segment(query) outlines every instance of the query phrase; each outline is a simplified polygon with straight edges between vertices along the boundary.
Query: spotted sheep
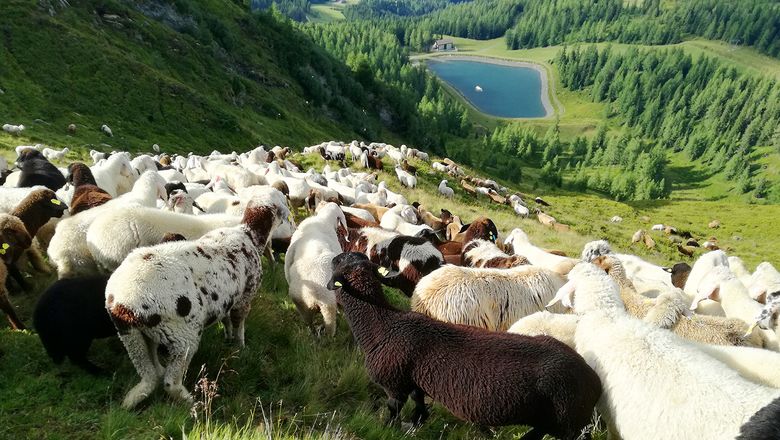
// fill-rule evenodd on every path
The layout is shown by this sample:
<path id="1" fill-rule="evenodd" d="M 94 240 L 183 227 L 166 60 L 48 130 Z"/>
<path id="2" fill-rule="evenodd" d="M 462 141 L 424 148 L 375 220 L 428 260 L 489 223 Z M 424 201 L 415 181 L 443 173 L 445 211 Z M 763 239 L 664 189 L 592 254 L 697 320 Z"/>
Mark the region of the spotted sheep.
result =
<path id="1" fill-rule="evenodd" d="M 166 392 L 174 398 L 191 401 L 192 397 L 182 384 L 183 376 L 199 344 L 203 329 L 219 321 L 224 324 L 226 339 L 235 339 L 239 346 L 244 346 L 244 322 L 250 310 L 252 300 L 259 286 L 262 274 L 261 257 L 268 239 L 272 232 L 289 213 L 286 206 L 252 203 L 247 207 L 241 225 L 217 229 L 194 241 L 177 241 L 137 249 L 130 254 L 107 281 L 105 305 L 124 345 L 142 381 L 127 393 L 122 405 L 131 409 L 147 397 L 162 380 Z M 167 365 L 163 368 L 158 357 L 158 351 L 167 359 Z"/>

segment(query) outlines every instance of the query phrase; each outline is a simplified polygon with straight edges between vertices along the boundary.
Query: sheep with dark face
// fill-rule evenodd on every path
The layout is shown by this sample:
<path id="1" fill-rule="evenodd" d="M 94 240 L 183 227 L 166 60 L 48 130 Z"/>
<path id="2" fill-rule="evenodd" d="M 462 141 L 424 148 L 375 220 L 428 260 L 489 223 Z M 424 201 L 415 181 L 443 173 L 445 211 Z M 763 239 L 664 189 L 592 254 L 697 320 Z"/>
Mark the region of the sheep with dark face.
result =
<path id="1" fill-rule="evenodd" d="M 244 346 L 244 323 L 251 307 L 251 301 L 257 291 L 262 273 L 261 258 L 268 238 L 281 221 L 289 215 L 286 205 L 258 204 L 252 201 L 246 209 L 241 225 L 217 229 L 194 241 L 177 241 L 136 249 L 122 263 L 108 280 L 105 305 L 124 345 L 142 381 L 128 392 L 123 402 L 124 408 L 132 408 L 149 395 L 162 380 L 165 390 L 173 397 L 189 401 L 193 398 L 182 384 L 183 376 L 198 346 L 204 328 L 218 321 L 223 322 L 227 339 L 235 339 L 240 346 Z M 158 358 L 158 350 L 167 353 L 168 362 L 165 368 L 161 365 Z"/>
<path id="2" fill-rule="evenodd" d="M 406 296 L 411 297 L 419 280 L 440 267 L 444 264 L 444 258 L 440 251 L 427 239 L 422 237 L 396 236 L 384 245 L 379 259 L 381 265 L 389 270 L 382 282 L 391 287 L 399 288 Z"/>
<path id="3" fill-rule="evenodd" d="M 74 215 L 85 210 L 104 204 L 112 199 L 111 195 L 106 191 L 98 187 L 94 177 L 90 168 L 82 163 L 77 162 L 69 164 L 68 171 L 67 182 L 74 186 L 74 191 L 71 201 L 70 214 Z"/>
<path id="4" fill-rule="evenodd" d="M 116 330 L 105 308 L 105 289 L 108 278 L 100 277 L 97 278 L 74 278 L 55 281 L 41 296 L 35 308 L 33 316 L 33 324 L 49 357 L 58 365 L 67 357 L 71 362 L 92 374 L 98 374 L 102 372 L 101 368 L 89 361 L 86 356 L 93 340 L 115 336 Z"/>
<path id="5" fill-rule="evenodd" d="M 20 187 L 31 187 L 37 185 L 42 185 L 54 191 L 65 185 L 65 176 L 52 164 L 46 159 L 40 151 L 31 148 L 23 149 L 15 162 L 21 171 L 17 186 Z"/>
<path id="6" fill-rule="evenodd" d="M 562 439 L 577 439 L 590 420 L 593 409 L 601 394 L 601 384 L 595 373 L 574 350 L 553 338 L 542 336 L 534 337 L 494 332 L 436 321 L 417 313 L 397 310 L 388 303 L 383 294 L 378 266 L 368 261 L 364 254 L 346 253 L 333 258 L 333 274 L 328 285 L 336 293 L 352 332 L 365 355 L 365 365 L 372 380 L 382 386 L 387 394 L 391 421 L 396 421 L 405 402 L 410 394 L 416 405 L 412 417 L 413 423 L 422 424 L 429 415 L 424 400 L 426 394 L 441 403 L 457 417 L 479 425 L 492 426 L 523 424 L 532 426 L 533 430 L 523 438 L 540 439 L 547 433 Z"/>

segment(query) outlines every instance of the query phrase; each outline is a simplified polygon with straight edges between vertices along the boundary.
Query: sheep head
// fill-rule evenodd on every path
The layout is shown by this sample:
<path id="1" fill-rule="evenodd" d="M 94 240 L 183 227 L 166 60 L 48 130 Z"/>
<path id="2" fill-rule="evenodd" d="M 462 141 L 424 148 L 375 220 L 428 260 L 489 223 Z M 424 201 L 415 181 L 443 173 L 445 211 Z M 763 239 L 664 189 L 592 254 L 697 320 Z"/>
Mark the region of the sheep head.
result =
<path id="1" fill-rule="evenodd" d="M 611 254 L 612 250 L 608 242 L 604 240 L 600 240 L 587 243 L 584 247 L 581 257 L 583 261 L 589 262 L 593 261 L 597 257 L 604 255 Z"/>
<path id="2" fill-rule="evenodd" d="M 353 252 L 345 252 L 334 257 L 331 262 L 332 275 L 326 287 L 331 290 L 336 290 L 367 302 L 380 305 L 388 306 L 382 290 L 381 278 L 389 274 L 387 269 L 369 261 L 367 256 L 361 253 Z"/>
<path id="3" fill-rule="evenodd" d="M 573 309 L 575 313 L 579 315 L 599 310 L 610 311 L 621 310 L 625 311 L 625 307 L 619 295 L 620 290 L 615 281 L 601 268 L 591 263 L 580 262 L 568 273 L 568 282 L 559 289 L 555 296 L 546 306 L 548 308 L 559 302 L 565 307 Z"/>
<path id="4" fill-rule="evenodd" d="M 664 268 L 665 271 L 670 273 L 671 277 L 671 281 L 673 286 L 678 288 L 683 289 L 690 273 L 692 269 L 690 265 L 684 262 L 674 264 L 671 268 Z"/>
<path id="5" fill-rule="evenodd" d="M 97 184 L 90 168 L 86 164 L 79 162 L 75 162 L 68 165 L 67 170 L 68 170 L 68 174 L 66 178 L 66 182 L 71 184 L 75 187 L 86 184 L 89 184 L 97 186 Z"/>
<path id="6" fill-rule="evenodd" d="M 31 246 L 32 240 L 26 230 L 25 226 L 19 218 L 9 214 L 0 214 L 0 259 L 8 264 L 15 262 L 24 251 Z"/>

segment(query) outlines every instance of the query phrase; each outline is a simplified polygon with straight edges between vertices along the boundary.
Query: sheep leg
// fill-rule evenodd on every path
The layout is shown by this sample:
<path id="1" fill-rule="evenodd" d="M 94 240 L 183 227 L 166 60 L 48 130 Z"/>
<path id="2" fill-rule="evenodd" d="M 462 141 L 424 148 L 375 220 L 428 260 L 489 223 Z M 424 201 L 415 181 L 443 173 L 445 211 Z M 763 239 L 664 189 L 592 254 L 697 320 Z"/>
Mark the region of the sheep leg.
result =
<path id="1" fill-rule="evenodd" d="M 171 344 L 169 349 L 170 351 L 170 359 L 165 371 L 164 382 L 164 389 L 172 398 L 191 402 L 193 397 L 182 384 L 183 377 L 194 355 L 195 349 L 199 343 L 199 338 L 186 335 L 183 341 L 180 340 L 178 344 Z"/>
<path id="2" fill-rule="evenodd" d="M 120 333 L 119 336 L 122 341 L 135 368 L 141 378 L 140 382 L 127 393 L 123 401 L 122 406 L 126 409 L 131 409 L 151 394 L 159 383 L 159 377 L 153 361 L 149 352 L 149 348 L 142 333 L 137 329 L 131 329 L 128 333 L 124 334 Z"/>
<path id="3" fill-rule="evenodd" d="M 7 316 L 9 323 L 14 330 L 23 330 L 26 328 L 25 326 L 17 315 L 15 310 L 13 306 L 10 302 L 5 291 L 3 291 L 4 286 L 0 286 L 0 308 Z"/>
<path id="4" fill-rule="evenodd" d="M 421 388 L 417 387 L 416 389 L 412 391 L 411 396 L 416 405 L 411 417 L 412 422 L 415 426 L 419 426 L 423 424 L 427 419 L 429 415 L 428 410 L 425 404 L 425 393 Z"/>
<path id="5" fill-rule="evenodd" d="M 41 273 L 50 274 L 51 270 L 50 266 L 46 263 L 41 254 L 36 244 L 27 250 L 25 254 L 33 268 Z"/>
<path id="6" fill-rule="evenodd" d="M 230 312 L 230 320 L 232 324 L 234 332 L 234 337 L 236 342 L 238 343 L 239 347 L 245 347 L 245 320 L 249 312 L 249 306 L 244 307 L 233 307 Z"/>
<path id="7" fill-rule="evenodd" d="M 397 396 L 398 398 L 391 396 L 389 392 L 388 395 L 387 406 L 389 410 L 389 416 L 386 423 L 387 426 L 395 425 L 400 424 L 400 413 L 409 395 L 401 395 Z"/>
<path id="8" fill-rule="evenodd" d="M 224 328 L 225 336 L 226 341 L 232 341 L 233 339 L 233 335 L 234 335 L 232 322 L 230 318 L 230 316 L 227 316 L 221 320 L 222 323 Z"/>
<path id="9" fill-rule="evenodd" d="M 25 279 L 21 272 L 13 263 L 8 266 L 8 271 L 12 278 L 16 281 L 19 286 L 21 290 L 26 291 L 30 290 L 31 286 Z"/>
<path id="10" fill-rule="evenodd" d="M 336 332 L 337 320 L 338 308 L 336 304 L 320 304 L 320 311 L 322 315 L 325 329 L 325 333 L 330 337 L 334 337 Z"/>

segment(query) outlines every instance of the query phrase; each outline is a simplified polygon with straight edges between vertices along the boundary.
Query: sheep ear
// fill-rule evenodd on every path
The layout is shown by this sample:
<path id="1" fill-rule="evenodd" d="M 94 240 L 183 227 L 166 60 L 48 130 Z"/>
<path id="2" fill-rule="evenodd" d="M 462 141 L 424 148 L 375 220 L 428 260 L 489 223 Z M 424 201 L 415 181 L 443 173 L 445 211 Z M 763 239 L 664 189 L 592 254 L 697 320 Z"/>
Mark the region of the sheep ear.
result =
<path id="1" fill-rule="evenodd" d="M 700 302 L 707 299 L 717 300 L 719 296 L 720 285 L 716 283 L 708 283 L 706 284 L 702 283 L 698 288 L 691 305 L 689 310 L 695 310 Z"/>
<path id="2" fill-rule="evenodd" d="M 459 233 L 463 233 L 464 232 L 469 228 L 470 224 L 470 223 L 468 224 L 464 224 L 461 228 L 459 232 Z"/>
<path id="3" fill-rule="evenodd" d="M 764 303 L 766 299 L 767 292 L 765 287 L 755 284 L 749 289 L 750 297 L 759 302 Z"/>
<path id="4" fill-rule="evenodd" d="M 561 287 L 557 292 L 555 296 L 546 306 L 547 309 L 558 302 L 561 302 L 561 305 L 566 308 L 573 308 L 573 298 L 575 291 L 575 284 L 573 281 L 569 281 Z"/>

